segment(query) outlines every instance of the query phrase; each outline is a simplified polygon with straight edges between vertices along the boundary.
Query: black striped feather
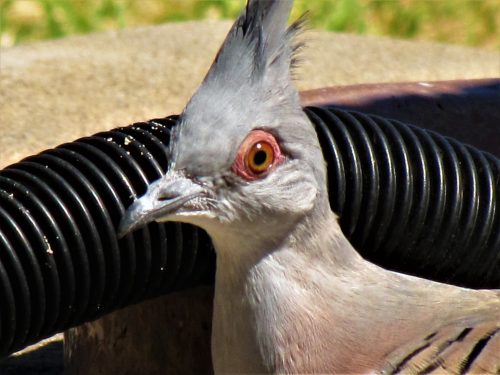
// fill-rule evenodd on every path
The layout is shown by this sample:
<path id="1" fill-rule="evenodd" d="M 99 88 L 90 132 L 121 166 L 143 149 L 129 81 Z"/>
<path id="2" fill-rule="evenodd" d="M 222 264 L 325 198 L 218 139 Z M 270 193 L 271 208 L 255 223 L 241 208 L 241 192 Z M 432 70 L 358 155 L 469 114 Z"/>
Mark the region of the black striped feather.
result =
<path id="1" fill-rule="evenodd" d="M 433 332 L 418 340 L 414 341 L 390 354 L 387 359 L 387 365 L 379 372 L 384 375 L 409 374 L 421 375 L 434 374 L 452 374 L 457 375 L 480 374 L 493 374 L 500 375 L 500 323 L 496 322 L 484 322 L 473 326 L 451 325 L 443 327 L 437 331 Z"/>

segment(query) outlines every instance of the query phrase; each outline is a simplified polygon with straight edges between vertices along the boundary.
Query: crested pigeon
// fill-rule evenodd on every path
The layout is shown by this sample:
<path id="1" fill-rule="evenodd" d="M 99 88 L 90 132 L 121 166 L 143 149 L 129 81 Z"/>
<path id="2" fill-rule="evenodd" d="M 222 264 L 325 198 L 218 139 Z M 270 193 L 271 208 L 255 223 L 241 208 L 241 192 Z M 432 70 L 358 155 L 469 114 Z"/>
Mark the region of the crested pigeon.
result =
<path id="1" fill-rule="evenodd" d="M 304 374 L 363 373 L 391 374 L 396 373 L 500 373 L 500 290 L 472 290 L 434 282 L 385 270 L 363 259 L 342 233 L 336 216 L 330 209 L 327 187 L 325 162 L 314 128 L 302 110 L 291 78 L 297 46 L 293 38 L 300 27 L 300 21 L 286 27 L 292 4 L 289 0 L 249 1 L 245 10 L 232 27 L 203 82 L 188 103 L 171 135 L 169 168 L 162 178 L 150 184 L 146 193 L 130 206 L 120 223 L 119 234 L 123 235 L 151 221 L 176 221 L 190 223 L 203 228 L 210 235 L 217 253 L 217 265 L 213 316 L 212 355 L 215 374 L 256 373 Z"/>

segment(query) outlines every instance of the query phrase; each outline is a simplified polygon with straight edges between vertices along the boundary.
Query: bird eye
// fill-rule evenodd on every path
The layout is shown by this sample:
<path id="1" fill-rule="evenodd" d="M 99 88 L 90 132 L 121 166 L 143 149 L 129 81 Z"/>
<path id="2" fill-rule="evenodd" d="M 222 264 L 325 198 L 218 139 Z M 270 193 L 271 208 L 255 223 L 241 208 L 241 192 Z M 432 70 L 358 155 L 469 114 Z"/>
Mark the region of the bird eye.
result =
<path id="1" fill-rule="evenodd" d="M 270 146 L 267 142 L 259 141 L 252 145 L 248 153 L 246 162 L 249 168 L 253 173 L 258 174 L 265 172 L 269 168 L 271 167 L 274 160 L 274 151 L 271 145 Z"/>
<path id="2" fill-rule="evenodd" d="M 278 143 L 273 135 L 263 130 L 253 130 L 241 144 L 237 155 L 233 165 L 232 170 L 241 177 L 248 180 L 254 180 L 264 176 L 274 166 L 278 165 L 284 158 Z"/>

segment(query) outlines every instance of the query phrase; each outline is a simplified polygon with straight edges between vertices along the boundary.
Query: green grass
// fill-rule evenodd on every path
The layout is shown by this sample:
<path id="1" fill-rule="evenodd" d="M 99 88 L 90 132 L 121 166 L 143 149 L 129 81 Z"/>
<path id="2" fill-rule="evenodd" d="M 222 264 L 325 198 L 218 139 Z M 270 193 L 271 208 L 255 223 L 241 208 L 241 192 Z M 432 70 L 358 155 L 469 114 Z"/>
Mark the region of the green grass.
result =
<path id="1" fill-rule="evenodd" d="M 429 40 L 494 49 L 500 49 L 500 1 L 495 0 L 317 0 L 297 0 L 292 13 L 295 18 L 308 9 L 311 27 L 327 30 L 365 34 L 384 35 L 423 40 Z M 244 5 L 244 0 L 0 0 L 0 46 L 6 46 L 31 41 L 64 37 L 64 36 L 141 25 L 197 19 L 235 19 Z"/>

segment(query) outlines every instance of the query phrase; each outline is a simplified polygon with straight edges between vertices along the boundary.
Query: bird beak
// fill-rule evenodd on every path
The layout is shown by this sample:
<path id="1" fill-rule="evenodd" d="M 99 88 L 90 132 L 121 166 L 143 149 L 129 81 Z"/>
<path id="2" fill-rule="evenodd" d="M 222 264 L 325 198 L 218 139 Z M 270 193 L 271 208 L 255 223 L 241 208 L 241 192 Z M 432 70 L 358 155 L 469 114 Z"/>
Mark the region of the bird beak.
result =
<path id="1" fill-rule="evenodd" d="M 152 221 L 165 221 L 174 216 L 190 201 L 205 194 L 205 189 L 200 185 L 195 183 L 181 174 L 177 172 L 168 171 L 166 175 L 149 185 L 147 192 L 141 197 L 135 200 L 131 206 L 126 211 L 119 224 L 118 233 L 119 238 L 123 237 L 134 230 L 147 224 Z"/>

